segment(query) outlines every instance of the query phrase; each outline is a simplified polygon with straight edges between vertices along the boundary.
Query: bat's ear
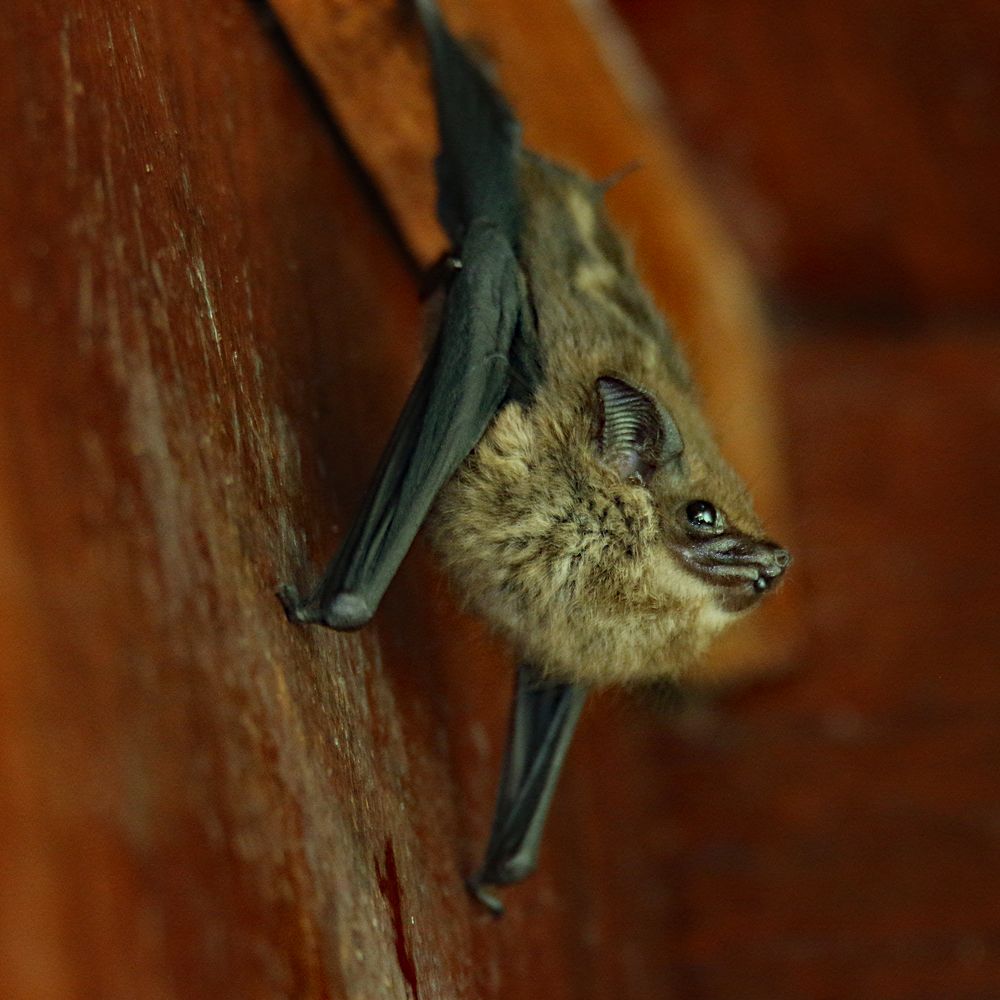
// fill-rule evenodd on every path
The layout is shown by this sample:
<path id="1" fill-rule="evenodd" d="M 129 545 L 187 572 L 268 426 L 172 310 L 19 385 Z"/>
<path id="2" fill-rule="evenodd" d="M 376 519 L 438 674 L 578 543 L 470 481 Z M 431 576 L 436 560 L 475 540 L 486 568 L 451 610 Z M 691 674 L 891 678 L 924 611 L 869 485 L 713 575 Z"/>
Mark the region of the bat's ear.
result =
<path id="1" fill-rule="evenodd" d="M 606 193 L 616 186 L 623 180 L 641 168 L 642 164 L 637 160 L 633 160 L 618 169 L 606 177 L 595 182 L 595 187 L 599 195 L 603 197 Z"/>
<path id="2" fill-rule="evenodd" d="M 678 459 L 683 451 L 683 440 L 674 419 L 651 396 L 625 381 L 612 376 L 603 376 L 595 381 L 599 403 L 598 445 L 603 461 L 624 479 L 646 483 L 659 466 Z"/>

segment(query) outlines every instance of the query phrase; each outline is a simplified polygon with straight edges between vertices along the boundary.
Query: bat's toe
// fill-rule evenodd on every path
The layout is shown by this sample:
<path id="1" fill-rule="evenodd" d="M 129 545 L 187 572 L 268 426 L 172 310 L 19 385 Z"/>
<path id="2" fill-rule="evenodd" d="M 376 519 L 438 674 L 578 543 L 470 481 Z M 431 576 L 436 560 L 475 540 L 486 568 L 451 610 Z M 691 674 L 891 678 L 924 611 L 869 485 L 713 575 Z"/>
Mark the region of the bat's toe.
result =
<path id="1" fill-rule="evenodd" d="M 284 584 L 277 589 L 276 594 L 289 621 L 296 624 L 306 623 L 310 620 L 307 615 L 308 609 L 302 600 L 296 587 L 290 584 Z"/>

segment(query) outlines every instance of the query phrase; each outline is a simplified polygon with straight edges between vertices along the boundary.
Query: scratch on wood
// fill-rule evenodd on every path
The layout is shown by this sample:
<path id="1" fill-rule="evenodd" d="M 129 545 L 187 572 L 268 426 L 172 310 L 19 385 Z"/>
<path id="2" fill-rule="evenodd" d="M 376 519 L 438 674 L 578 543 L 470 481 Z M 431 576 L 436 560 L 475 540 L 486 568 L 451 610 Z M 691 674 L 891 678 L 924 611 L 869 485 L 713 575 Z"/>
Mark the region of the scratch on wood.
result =
<path id="1" fill-rule="evenodd" d="M 70 46 L 70 37 L 71 19 L 68 13 L 63 19 L 59 38 L 60 50 L 64 79 L 64 91 L 63 112 L 66 135 L 66 155 L 68 176 L 71 184 L 75 181 L 78 161 L 76 131 L 75 104 L 76 84 L 74 80 Z"/>
<path id="2" fill-rule="evenodd" d="M 247 317 L 248 322 L 252 329 L 254 318 L 252 288 L 249 271 L 249 266 L 248 262 L 244 261 L 242 269 L 242 278 L 245 290 Z"/>
<path id="3" fill-rule="evenodd" d="M 142 218 L 142 195 L 139 185 L 133 181 L 132 187 L 133 201 L 132 211 L 133 223 L 143 273 L 149 273 L 149 261 L 143 229 Z"/>
<path id="4" fill-rule="evenodd" d="M 94 282 L 93 267 L 90 255 L 81 256 L 79 267 L 78 302 L 78 317 L 82 338 L 86 338 L 86 345 L 90 347 L 94 321 Z"/>
<path id="5" fill-rule="evenodd" d="M 199 253 L 195 258 L 193 266 L 193 273 L 197 278 L 200 289 L 205 306 L 213 340 L 220 358 L 222 360 L 221 335 L 216 319 L 215 311 L 208 284 L 204 260 Z"/>
<path id="6" fill-rule="evenodd" d="M 128 31 L 134 58 L 134 68 L 136 75 L 139 80 L 143 80 L 145 76 L 144 68 L 142 62 L 142 52 L 134 19 L 130 17 L 128 23 Z"/>

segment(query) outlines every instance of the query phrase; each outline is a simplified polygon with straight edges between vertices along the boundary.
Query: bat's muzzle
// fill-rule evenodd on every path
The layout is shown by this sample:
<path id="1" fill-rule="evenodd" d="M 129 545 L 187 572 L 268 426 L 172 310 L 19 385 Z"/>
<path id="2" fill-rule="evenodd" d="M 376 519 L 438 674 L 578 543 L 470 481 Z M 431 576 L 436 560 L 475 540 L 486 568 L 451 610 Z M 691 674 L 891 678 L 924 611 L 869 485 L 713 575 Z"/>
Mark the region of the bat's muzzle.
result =
<path id="1" fill-rule="evenodd" d="M 730 591 L 728 603 L 735 610 L 743 610 L 776 584 L 791 563 L 791 556 L 783 547 L 770 541 L 753 539 L 747 536 L 726 534 L 715 538 L 699 540 L 682 547 L 680 552 L 689 569 L 704 579 Z"/>

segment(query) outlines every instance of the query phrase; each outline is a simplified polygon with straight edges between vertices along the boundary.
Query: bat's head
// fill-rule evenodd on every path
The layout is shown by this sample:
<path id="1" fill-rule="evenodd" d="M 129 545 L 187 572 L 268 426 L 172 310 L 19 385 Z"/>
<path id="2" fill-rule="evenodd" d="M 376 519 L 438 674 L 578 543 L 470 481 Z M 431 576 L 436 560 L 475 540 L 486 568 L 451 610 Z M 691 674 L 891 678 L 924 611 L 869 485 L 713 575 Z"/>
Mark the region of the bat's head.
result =
<path id="1" fill-rule="evenodd" d="M 595 446 L 601 462 L 622 481 L 647 491 L 656 511 L 665 548 L 673 557 L 677 568 L 709 584 L 718 608 L 727 613 L 747 610 L 780 579 L 791 559 L 787 551 L 764 536 L 746 488 L 720 455 L 698 414 L 681 403 L 680 411 L 687 409 L 686 432 L 682 434 L 677 417 L 648 393 L 617 376 L 600 376 L 595 383 Z M 685 437 L 694 439 L 688 447 Z"/>
<path id="2" fill-rule="evenodd" d="M 788 553 L 764 536 L 743 484 L 721 457 L 692 397 L 683 391 L 667 402 L 616 372 L 581 378 L 553 373 L 528 408 L 513 403 L 503 408 L 471 455 L 440 494 L 431 523 L 432 538 L 468 603 L 511 641 L 519 654 L 553 675 L 591 684 L 640 681 L 679 674 L 701 654 L 711 638 L 776 584 L 789 562 Z"/>

